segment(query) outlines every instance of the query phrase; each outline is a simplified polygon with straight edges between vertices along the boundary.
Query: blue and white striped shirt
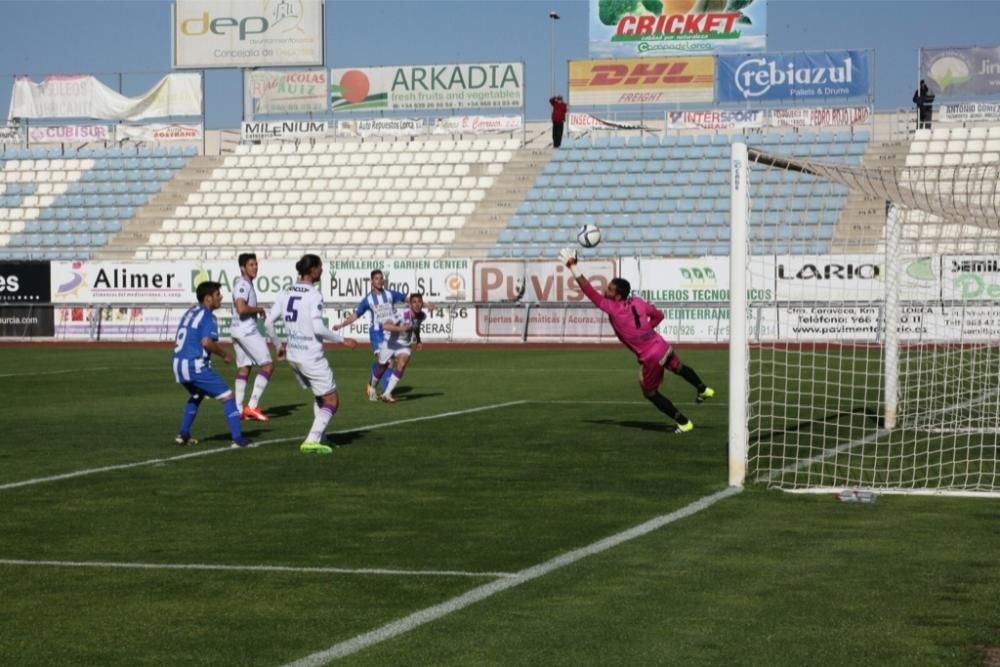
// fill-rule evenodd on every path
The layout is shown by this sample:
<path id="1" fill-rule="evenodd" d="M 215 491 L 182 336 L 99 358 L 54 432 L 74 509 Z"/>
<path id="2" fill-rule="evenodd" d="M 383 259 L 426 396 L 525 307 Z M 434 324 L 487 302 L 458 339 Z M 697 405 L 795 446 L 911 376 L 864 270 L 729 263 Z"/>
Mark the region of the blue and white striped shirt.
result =
<path id="1" fill-rule="evenodd" d="M 370 312 L 370 334 L 373 336 L 382 334 L 382 324 L 394 314 L 395 310 L 393 304 L 406 301 L 406 295 L 398 291 L 389 289 L 384 289 L 377 293 L 373 290 L 361 300 L 355 311 L 358 317 Z"/>
<path id="2" fill-rule="evenodd" d="M 211 368 L 210 354 L 202 344 L 202 339 L 220 340 L 216 318 L 209 309 L 202 305 L 197 305 L 188 310 L 180 321 L 175 337 L 175 346 L 173 356 L 173 370 L 178 383 L 191 381 L 194 376 L 201 374 L 204 369 Z"/>

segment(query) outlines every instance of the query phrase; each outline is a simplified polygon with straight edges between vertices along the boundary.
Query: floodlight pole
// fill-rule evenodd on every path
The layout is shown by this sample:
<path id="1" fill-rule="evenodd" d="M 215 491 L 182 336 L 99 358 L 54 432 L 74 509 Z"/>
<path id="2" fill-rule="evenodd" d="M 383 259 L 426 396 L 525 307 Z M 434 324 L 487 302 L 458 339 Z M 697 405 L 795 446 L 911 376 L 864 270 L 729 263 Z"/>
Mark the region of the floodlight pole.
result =
<path id="1" fill-rule="evenodd" d="M 554 72 L 555 54 L 555 24 L 560 18 L 559 14 L 554 11 L 549 12 L 550 24 L 550 97 L 555 96 L 555 76 Z"/>

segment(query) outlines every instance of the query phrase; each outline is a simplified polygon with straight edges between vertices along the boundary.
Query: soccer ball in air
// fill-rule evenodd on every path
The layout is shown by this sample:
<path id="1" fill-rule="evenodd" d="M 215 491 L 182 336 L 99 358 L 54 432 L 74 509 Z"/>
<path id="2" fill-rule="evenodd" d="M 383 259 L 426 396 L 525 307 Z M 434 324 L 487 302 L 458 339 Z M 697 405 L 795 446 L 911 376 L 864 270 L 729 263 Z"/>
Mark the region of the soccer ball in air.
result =
<path id="1" fill-rule="evenodd" d="M 586 248 L 592 248 L 597 246 L 601 240 L 601 234 L 599 229 L 596 225 L 588 224 L 582 226 L 577 233 L 577 240 L 580 245 Z"/>

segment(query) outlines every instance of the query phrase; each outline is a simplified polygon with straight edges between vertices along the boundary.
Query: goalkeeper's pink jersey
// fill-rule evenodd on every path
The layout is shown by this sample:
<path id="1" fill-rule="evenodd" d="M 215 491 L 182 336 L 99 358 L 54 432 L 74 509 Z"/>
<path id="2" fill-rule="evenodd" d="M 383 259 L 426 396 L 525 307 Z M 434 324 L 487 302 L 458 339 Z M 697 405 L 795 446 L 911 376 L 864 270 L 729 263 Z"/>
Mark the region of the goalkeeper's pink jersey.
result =
<path id="1" fill-rule="evenodd" d="M 658 309 L 641 298 L 632 296 L 622 301 L 611 300 L 600 294 L 588 281 L 584 281 L 581 286 L 583 293 L 600 309 L 608 314 L 610 323 L 620 341 L 641 359 L 654 354 L 662 355 L 665 346 L 669 349 L 667 343 L 654 329 L 664 318 L 664 314 Z"/>

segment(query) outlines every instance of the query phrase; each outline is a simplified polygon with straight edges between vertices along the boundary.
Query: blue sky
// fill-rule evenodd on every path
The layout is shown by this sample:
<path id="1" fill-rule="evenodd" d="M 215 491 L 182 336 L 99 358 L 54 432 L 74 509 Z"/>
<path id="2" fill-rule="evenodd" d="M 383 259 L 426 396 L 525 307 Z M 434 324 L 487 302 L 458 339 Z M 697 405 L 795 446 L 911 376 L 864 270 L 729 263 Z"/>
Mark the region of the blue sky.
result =
<path id="1" fill-rule="evenodd" d="M 523 60 L 526 64 L 528 119 L 547 118 L 550 57 L 549 10 L 561 14 L 556 31 L 556 87 L 565 91 L 566 60 L 588 57 L 588 2 L 584 0 L 326 0 L 327 67 Z M 1000 44 L 1000 2 L 993 0 L 768 0 L 768 51 L 875 48 L 877 109 L 908 108 L 917 77 L 918 48 Z M 124 76 L 123 90 L 130 95 L 143 91 L 170 69 L 170 2 L 166 0 L 97 1 L 0 0 L 0 75 L 0 110 L 8 109 L 12 75 L 127 71 L 153 73 Z M 206 82 L 207 125 L 211 128 L 238 128 L 242 98 L 239 73 L 229 70 L 209 71 Z M 115 78 L 100 77 L 114 86 Z"/>

